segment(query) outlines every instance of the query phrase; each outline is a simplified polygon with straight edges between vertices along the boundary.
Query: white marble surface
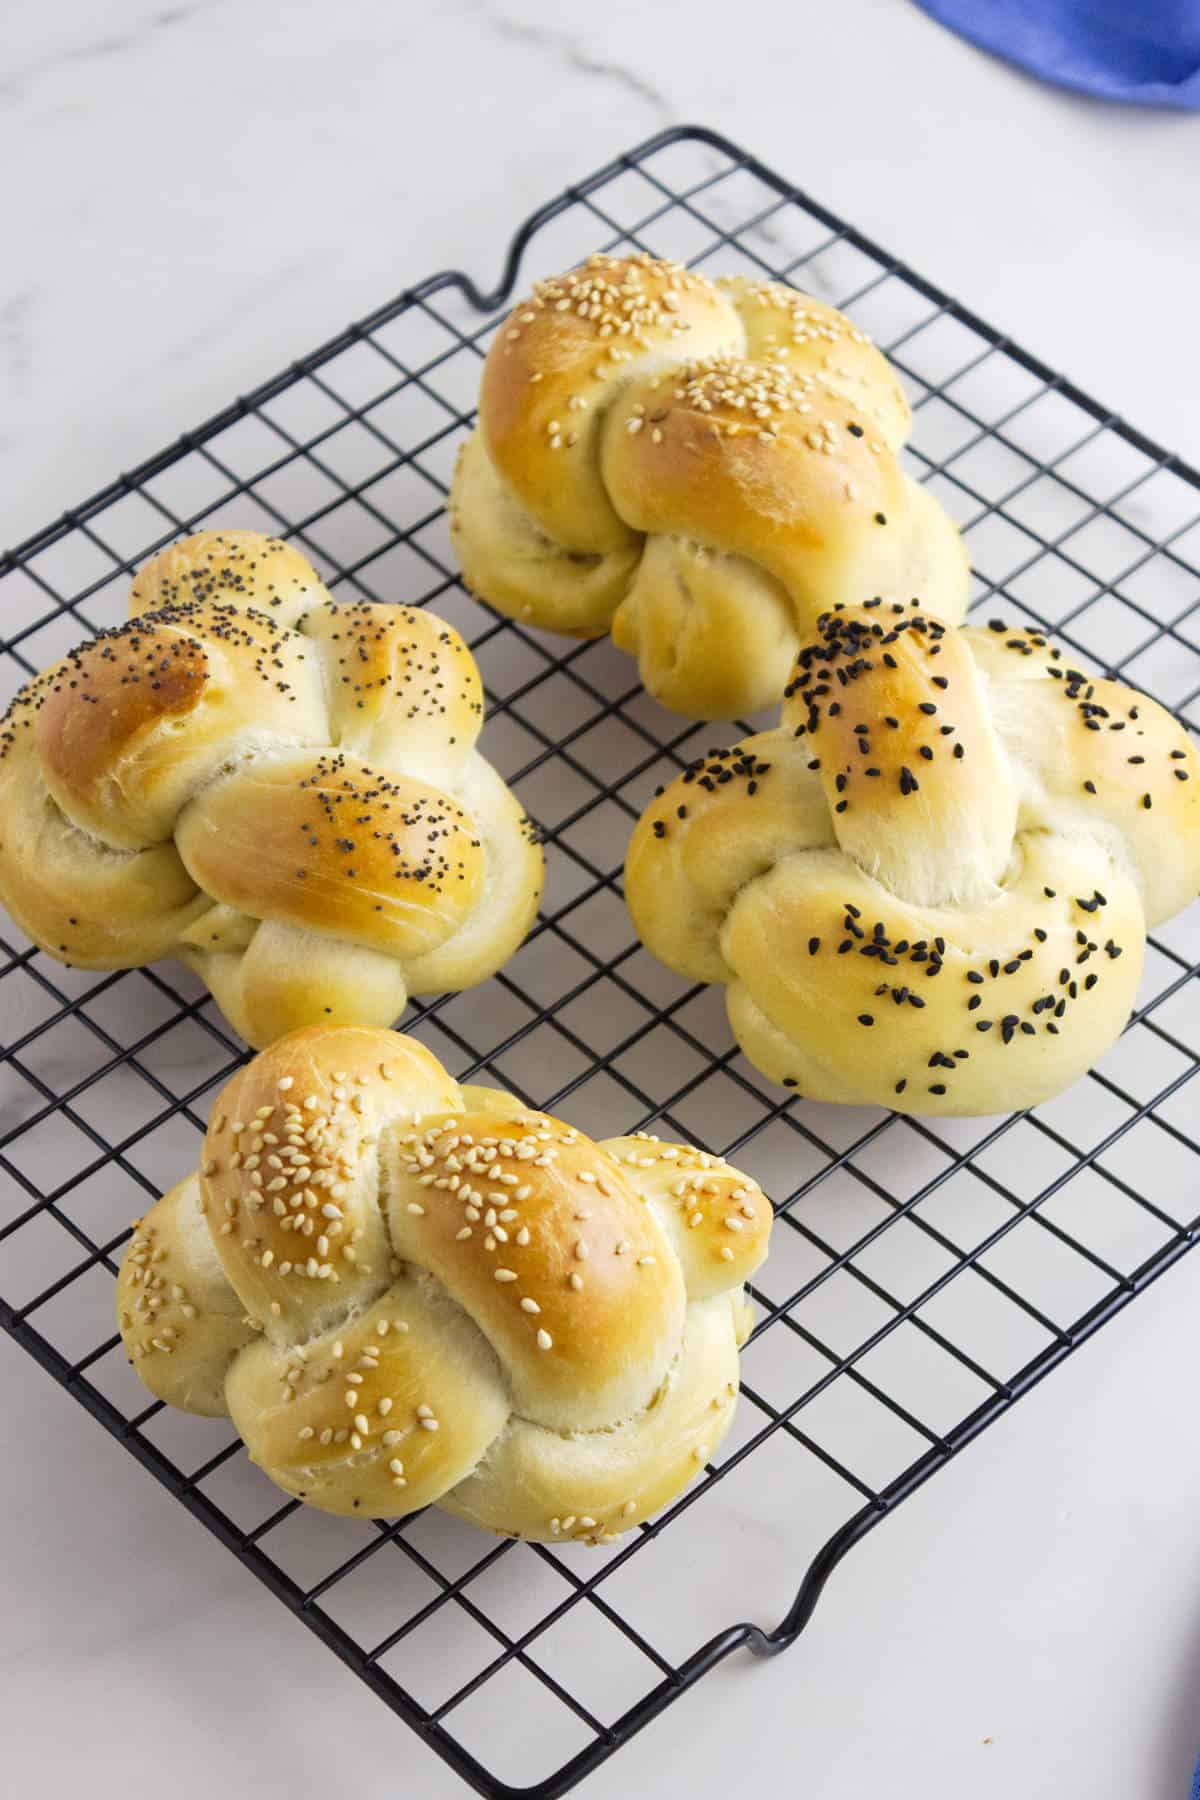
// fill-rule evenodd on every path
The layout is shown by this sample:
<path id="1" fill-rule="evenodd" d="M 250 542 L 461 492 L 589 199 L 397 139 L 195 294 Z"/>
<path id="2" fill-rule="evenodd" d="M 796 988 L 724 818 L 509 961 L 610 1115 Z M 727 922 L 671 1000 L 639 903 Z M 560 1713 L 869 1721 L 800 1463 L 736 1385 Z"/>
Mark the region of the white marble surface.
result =
<path id="1" fill-rule="evenodd" d="M 458 264 L 490 283 L 514 223 L 555 188 L 670 120 L 699 119 L 725 130 L 1167 444 L 1200 458 L 1195 393 L 1197 119 L 1121 112 L 1042 89 L 949 38 L 902 0 L 677 8 L 448 0 L 444 4 L 239 0 L 8 2 L 0 78 L 0 163 L 8 189 L 0 277 L 0 538 L 13 542 L 295 355 L 435 267 Z M 711 1794 L 762 1784 L 832 1800 L 1091 1798 L 1173 1800 L 1200 1741 L 1200 1430 L 1193 1401 L 1198 1264 L 1187 1262 L 874 1535 L 843 1565 L 801 1646 L 769 1666 L 732 1661 L 590 1783 L 589 1796 Z M 464 1789 L 7 1340 L 0 1342 L 0 1405 L 13 1451 L 0 1468 L 0 1731 L 13 1792 L 106 1795 L 154 1782 L 179 1800 L 248 1795 L 453 1796 Z"/>

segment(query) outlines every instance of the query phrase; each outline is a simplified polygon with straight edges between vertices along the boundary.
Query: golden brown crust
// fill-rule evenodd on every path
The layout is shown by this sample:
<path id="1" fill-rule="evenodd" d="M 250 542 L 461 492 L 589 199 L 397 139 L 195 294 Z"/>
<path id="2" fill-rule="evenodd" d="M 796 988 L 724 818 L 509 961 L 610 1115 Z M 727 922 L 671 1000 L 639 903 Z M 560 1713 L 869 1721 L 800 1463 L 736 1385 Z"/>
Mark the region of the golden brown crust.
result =
<path id="1" fill-rule="evenodd" d="M 747 358 L 753 362 L 785 367 L 792 375 L 809 380 L 823 397 L 844 399 L 878 439 L 895 452 L 906 442 L 912 418 L 906 397 L 885 357 L 862 331 L 833 306 L 780 284 L 735 277 L 718 280 L 717 286 L 734 301 L 745 332 Z"/>
<path id="2" fill-rule="evenodd" d="M 202 1192 L 210 1228 L 228 1278 L 272 1335 L 299 1336 L 328 1310 L 343 1304 L 342 1287 L 379 1292 L 388 1285 L 393 1255 L 374 1189 L 372 1151 L 385 1124 L 457 1106 L 457 1087 L 434 1057 L 414 1040 L 377 1030 L 316 1027 L 293 1032 L 237 1074 L 217 1099 L 205 1138 Z"/>
<path id="3" fill-rule="evenodd" d="M 569 551 L 601 553 L 627 545 L 632 533 L 606 495 L 597 465 L 596 446 L 607 408 L 630 376 L 643 369 L 668 366 L 682 355 L 703 355 L 739 346 L 742 334 L 733 305 L 708 282 L 676 265 L 640 258 L 595 257 L 579 269 L 538 285 L 501 326 L 485 359 L 479 411 L 488 454 L 506 486 L 541 529 Z"/>
<path id="4" fill-rule="evenodd" d="M 196 885 L 227 906 L 328 934 L 401 957 L 420 956 L 442 942 L 467 919 L 479 902 L 485 874 L 483 850 L 472 820 L 451 798 L 424 782 L 386 777 L 351 756 L 300 752 L 252 765 L 236 783 L 222 783 L 197 798 L 182 814 L 175 835 L 180 854 Z"/>
<path id="5" fill-rule="evenodd" d="M 765 1255 L 772 1212 L 756 1183 L 705 1152 L 638 1134 L 601 1144 L 495 1090 L 459 1088 L 423 1046 L 390 1032 L 315 1027 L 293 1033 L 238 1072 L 215 1102 L 199 1173 L 163 1199 L 140 1224 L 119 1280 L 117 1318 L 136 1367 L 157 1393 L 195 1411 L 229 1411 L 253 1458 L 287 1491 L 331 1512 L 400 1515 L 435 1501 L 510 1536 L 598 1538 L 627 1528 L 676 1494 L 729 1427 L 746 1315 L 741 1286 Z"/>
<path id="6" fill-rule="evenodd" d="M 178 811 L 190 795 L 240 758 L 274 746 L 319 743 L 324 732 L 321 672 L 299 637 L 260 613 L 241 614 L 227 606 L 197 601 L 168 613 L 146 615 L 75 650 L 37 683 L 35 738 L 47 787 L 68 818 L 103 844 L 137 849 L 168 840 Z"/>
<path id="7" fill-rule="evenodd" d="M 388 1201 L 388 1223 L 398 1256 L 433 1273 L 498 1351 L 508 1372 L 515 1407 L 524 1417 L 556 1429 L 592 1429 L 646 1406 L 681 1337 L 685 1299 L 683 1279 L 656 1218 L 609 1155 L 580 1132 L 532 1112 L 501 1126 L 485 1114 L 422 1121 L 420 1130 L 397 1143 Z M 453 1173 L 460 1178 L 453 1192 L 443 1185 Z"/>
<path id="8" fill-rule="evenodd" d="M 781 673 L 832 594 L 855 599 L 917 595 L 937 615 L 957 621 L 966 607 L 967 564 L 955 530 L 929 495 L 914 486 L 895 459 L 910 426 L 908 404 L 884 358 L 843 315 L 788 288 L 737 280 L 713 284 L 676 266 L 642 258 L 593 257 L 583 268 L 535 288 L 493 339 L 482 379 L 479 431 L 461 456 L 449 504 L 452 534 L 469 584 L 497 608 L 550 628 L 591 636 L 611 626 L 618 645 L 638 656 L 644 684 L 665 703 L 699 718 L 748 712 L 778 696 Z M 722 559 L 719 581 L 706 582 L 696 551 Z"/>
<path id="9" fill-rule="evenodd" d="M 134 583 L 134 618 L 74 652 L 19 693 L 0 729 L 0 796 L 10 828 L 0 825 L 0 895 L 34 941 L 52 954 L 93 967 L 128 967 L 176 952 L 198 970 L 251 1043 L 267 1043 L 280 1027 L 321 1019 L 388 1023 L 403 1009 L 410 986 L 466 987 L 494 972 L 528 931 L 540 895 L 541 859 L 532 825 L 474 746 L 483 714 L 480 676 L 460 635 L 430 613 L 359 603 L 335 605 L 297 551 L 252 533 L 208 533 L 163 551 Z M 325 935 L 344 950 L 345 981 L 319 944 L 319 979 L 308 982 L 297 934 Z M 395 959 L 391 971 L 367 966 L 371 955 Z"/>
<path id="10" fill-rule="evenodd" d="M 902 476 L 894 460 L 872 452 L 866 428 L 848 406 L 841 405 L 837 420 L 814 411 L 803 387 L 782 370 L 762 370 L 738 356 L 686 364 L 668 374 L 630 383 L 614 408 L 602 455 L 605 482 L 618 510 L 640 533 L 684 536 L 760 563 L 792 592 L 808 596 L 813 553 L 824 555 L 870 529 L 877 536 L 889 528 L 875 523 L 875 514 L 900 507 Z"/>
<path id="11" fill-rule="evenodd" d="M 1036 633 L 950 631 L 912 607 L 839 609 L 800 655 L 779 727 L 693 765 L 650 804 L 634 832 L 626 865 L 627 900 L 642 941 L 684 975 L 727 985 L 729 1017 L 742 1048 L 761 1070 L 813 1099 L 884 1104 L 913 1113 L 983 1113 L 1035 1105 L 1085 1072 L 1120 1033 L 1135 1002 L 1148 924 L 1185 906 L 1200 886 L 1200 763 L 1186 735 L 1154 701 L 1074 670 Z"/>

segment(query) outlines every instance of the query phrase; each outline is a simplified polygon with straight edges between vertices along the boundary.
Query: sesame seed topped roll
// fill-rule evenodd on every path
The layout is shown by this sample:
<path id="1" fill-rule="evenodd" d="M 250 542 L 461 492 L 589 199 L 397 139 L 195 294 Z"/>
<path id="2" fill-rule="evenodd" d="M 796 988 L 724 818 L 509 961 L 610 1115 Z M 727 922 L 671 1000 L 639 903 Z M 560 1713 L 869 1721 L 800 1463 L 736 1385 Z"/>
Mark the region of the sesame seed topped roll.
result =
<path id="1" fill-rule="evenodd" d="M 544 283 L 502 325 L 484 365 L 480 402 L 481 429 L 488 456 L 502 482 L 542 529 L 570 552 L 592 554 L 620 548 L 633 534 L 609 499 L 598 463 L 607 410 L 632 377 L 671 369 L 683 358 L 733 352 L 743 341 L 735 307 L 712 283 L 664 261 L 594 257 L 583 269 Z"/>
<path id="2" fill-rule="evenodd" d="M 252 1457 L 287 1492 L 331 1512 L 396 1517 L 434 1502 L 491 1530 L 536 1540 L 608 1541 L 674 1497 L 699 1471 L 730 1425 L 750 1310 L 742 1287 L 765 1256 L 772 1210 L 754 1181 L 705 1151 L 637 1134 L 600 1143 L 496 1090 L 460 1088 L 422 1045 L 387 1031 L 311 1027 L 284 1038 L 238 1073 L 215 1102 L 199 1169 L 140 1219 L 118 1280 L 117 1321 L 135 1369 L 152 1392 L 187 1410 L 230 1414 Z"/>
<path id="3" fill-rule="evenodd" d="M 648 1404 L 667 1361 L 678 1348 L 687 1296 L 682 1271 L 655 1215 L 621 1167 L 585 1136 L 539 1114 L 527 1113 L 500 1128 L 484 1114 L 430 1121 L 398 1144 L 399 1172 L 389 1194 L 388 1224 L 400 1259 L 429 1269 L 498 1349 L 509 1373 L 515 1407 L 524 1416 L 553 1430 L 597 1429 Z M 455 1200 L 468 1188 L 462 1203 L 428 1204 L 434 1184 L 447 1171 L 460 1174 Z M 597 1345 L 620 1339 L 620 1356 L 597 1356 Z"/>
<path id="4" fill-rule="evenodd" d="M 653 800 L 637 824 L 626 863 L 627 900 L 642 942 L 687 978 L 723 983 L 731 1026 L 746 1055 L 764 1074 L 816 1100 L 885 1104 L 910 1113 L 982 1114 L 1025 1108 L 1051 1096 L 1088 1070 L 1121 1033 L 1135 1004 L 1148 929 L 1187 905 L 1200 887 L 1200 762 L 1188 734 L 1153 700 L 1069 666 L 1043 636 L 994 624 L 987 630 L 946 628 L 916 603 L 834 609 L 801 651 L 785 695 L 781 726 L 698 760 Z"/>
<path id="5" fill-rule="evenodd" d="M 18 693 L 0 727 L 0 898 L 33 942 L 63 961 L 90 968 L 130 967 L 177 954 L 205 980 L 235 1028 L 254 1045 L 308 1022 L 389 1024 L 404 1009 L 409 993 L 469 987 L 489 975 L 518 947 L 536 912 L 543 870 L 536 832 L 508 788 L 475 748 L 484 715 L 479 672 L 459 634 L 430 612 L 332 599 L 297 550 L 252 532 L 206 532 L 169 547 L 143 569 L 133 585 L 130 621 L 74 651 Z"/>
<path id="6" fill-rule="evenodd" d="M 643 683 L 665 705 L 699 718 L 744 714 L 777 699 L 799 644 L 833 591 L 858 598 L 920 594 L 938 616 L 957 621 L 965 611 L 967 568 L 958 534 L 932 497 L 913 483 L 895 459 L 910 428 L 909 408 L 892 370 L 865 335 L 834 309 L 786 287 L 737 279 L 713 281 L 651 257 L 594 257 L 579 269 L 537 285 L 497 332 L 484 365 L 478 429 L 462 450 L 450 499 L 450 524 L 468 584 L 493 606 L 535 624 L 589 638 L 611 630 L 616 644 L 637 657 Z"/>

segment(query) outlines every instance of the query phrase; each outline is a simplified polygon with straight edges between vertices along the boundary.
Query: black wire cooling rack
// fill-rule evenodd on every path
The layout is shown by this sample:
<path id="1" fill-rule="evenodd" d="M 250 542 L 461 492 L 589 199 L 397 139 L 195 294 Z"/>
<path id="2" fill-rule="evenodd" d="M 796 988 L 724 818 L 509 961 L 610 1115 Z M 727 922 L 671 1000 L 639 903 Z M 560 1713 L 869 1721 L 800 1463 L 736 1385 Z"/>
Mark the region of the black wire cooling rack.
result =
<path id="1" fill-rule="evenodd" d="M 460 1076 L 496 1081 L 600 1134 L 652 1125 L 736 1157 L 780 1208 L 734 1430 L 692 1490 L 630 1539 L 601 1549 L 494 1542 L 434 1510 L 393 1525 L 328 1518 L 280 1501 L 223 1425 L 147 1405 L 114 1333 L 112 1283 L 134 1213 L 193 1163 L 210 1097 L 245 1055 L 199 985 L 173 966 L 99 977 L 61 969 L 8 930 L 0 940 L 0 1323 L 481 1795 L 562 1795 L 720 1660 L 742 1647 L 766 1655 L 793 1642 L 846 1550 L 1196 1242 L 1200 1144 L 1194 1141 L 1200 907 L 1155 935 L 1130 1029 L 1085 1081 L 1033 1114 L 938 1122 L 787 1100 L 733 1053 L 720 995 L 680 983 L 637 946 L 624 911 L 619 877 L 630 826 L 656 784 L 709 742 L 747 729 L 685 728 L 648 701 L 607 641 L 574 647 L 494 616 L 462 590 L 448 545 L 443 501 L 497 312 L 520 278 L 561 270 L 595 249 L 644 248 L 705 270 L 782 277 L 842 306 L 887 350 L 915 404 L 911 466 L 963 524 L 976 573 L 976 604 L 1043 628 L 1200 726 L 1200 477 L 756 161 L 710 131 L 683 127 L 657 136 L 544 206 L 516 234 L 500 284 L 488 294 L 459 272 L 432 277 L 247 396 L 1 560 L 7 689 L 122 612 L 129 571 L 168 539 L 197 526 L 247 524 L 295 538 L 341 593 L 438 607 L 471 641 L 491 702 L 484 746 L 545 829 L 549 886 L 536 931 L 505 971 L 481 990 L 412 1009 L 407 1024 Z"/>

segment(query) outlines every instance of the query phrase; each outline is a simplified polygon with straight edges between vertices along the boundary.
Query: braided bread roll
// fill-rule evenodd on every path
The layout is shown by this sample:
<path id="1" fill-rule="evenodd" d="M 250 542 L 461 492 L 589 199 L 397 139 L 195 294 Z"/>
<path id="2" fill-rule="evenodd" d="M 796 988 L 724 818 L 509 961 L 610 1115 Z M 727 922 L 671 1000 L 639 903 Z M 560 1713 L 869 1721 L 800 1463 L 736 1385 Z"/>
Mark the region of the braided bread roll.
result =
<path id="1" fill-rule="evenodd" d="M 306 1021 L 392 1023 L 410 994 L 468 987 L 494 972 L 519 946 L 537 909 L 543 867 L 533 828 L 498 775 L 474 748 L 484 714 L 479 674 L 465 643 L 446 622 L 425 610 L 334 601 L 297 550 L 254 532 L 203 532 L 159 553 L 133 581 L 128 623 L 79 648 L 20 692 L 0 728 L 0 898 L 25 932 L 47 953 L 85 969 L 129 968 L 176 954 L 199 974 L 236 1030 L 257 1046 Z"/>
<path id="2" fill-rule="evenodd" d="M 731 1424 L 749 1308 L 741 1286 L 765 1256 L 772 1210 L 755 1183 L 714 1156 L 638 1134 L 599 1143 L 495 1090 L 460 1088 L 422 1045 L 391 1032 L 318 1026 L 293 1033 L 239 1071 L 216 1101 L 199 1168 L 138 1221 L 117 1282 L 117 1321 L 136 1372 L 156 1396 L 190 1412 L 230 1415 L 252 1458 L 287 1492 L 331 1513 L 396 1517 L 434 1503 L 482 1527 L 524 1539 L 605 1541 L 658 1510 L 696 1475 Z"/>
<path id="3" fill-rule="evenodd" d="M 726 984 L 729 1021 L 746 1055 L 765 1075 L 817 1100 L 883 1104 L 913 1114 L 984 1114 L 1029 1107 L 1061 1090 L 1095 1063 L 1124 1028 L 1137 994 L 1147 930 L 1187 906 L 1200 886 L 1200 764 L 1189 736 L 1161 706 L 1132 690 L 1069 667 L 1041 635 L 993 624 L 989 630 L 946 628 L 914 606 L 843 608 L 825 616 L 797 662 L 778 727 L 695 762 L 647 807 L 630 841 L 625 893 L 640 938 L 658 957 L 691 979 Z"/>
<path id="4" fill-rule="evenodd" d="M 538 285 L 496 334 L 484 365 L 477 429 L 461 451 L 449 500 L 451 532 L 469 587 L 501 612 L 586 639 L 612 631 L 615 643 L 638 658 L 642 683 L 664 705 L 697 718 L 740 716 L 777 701 L 800 643 L 833 593 L 856 599 L 922 594 L 933 613 L 956 622 L 966 612 L 968 565 L 957 531 L 934 499 L 904 473 L 896 457 L 911 428 L 909 406 L 883 355 L 837 310 L 787 287 L 732 279 L 713 283 L 672 263 L 594 256 L 582 268 Z"/>

